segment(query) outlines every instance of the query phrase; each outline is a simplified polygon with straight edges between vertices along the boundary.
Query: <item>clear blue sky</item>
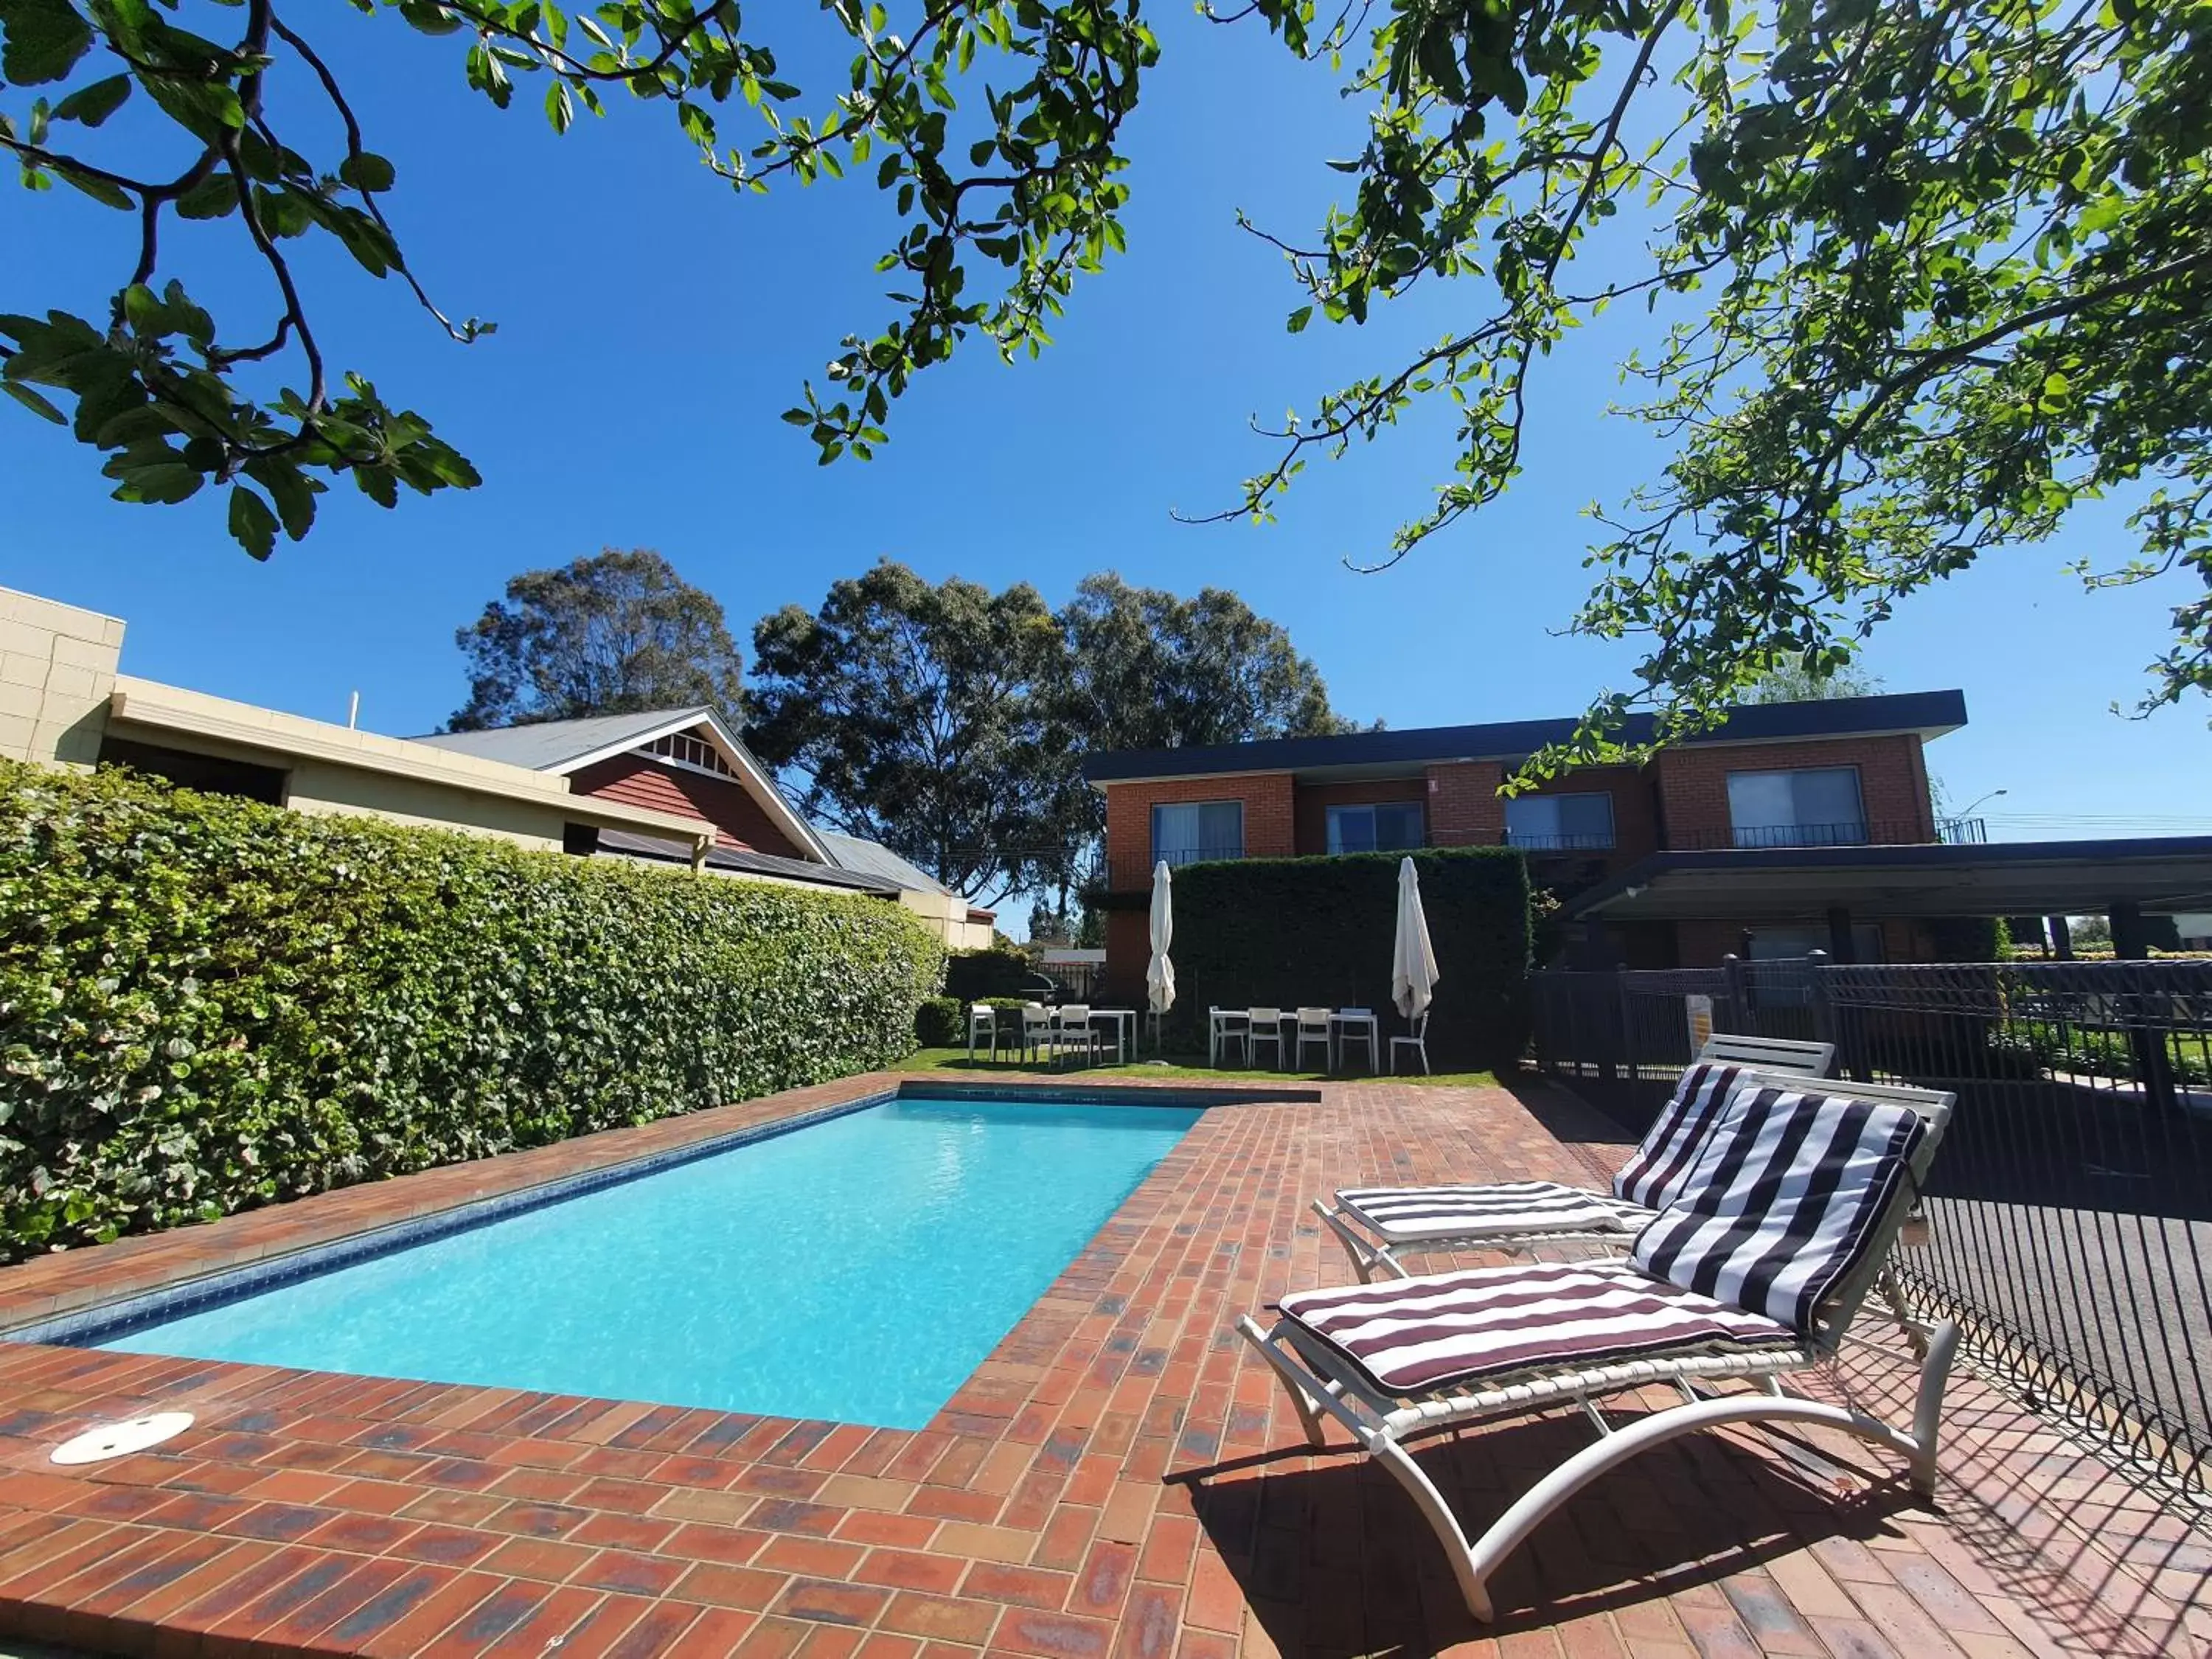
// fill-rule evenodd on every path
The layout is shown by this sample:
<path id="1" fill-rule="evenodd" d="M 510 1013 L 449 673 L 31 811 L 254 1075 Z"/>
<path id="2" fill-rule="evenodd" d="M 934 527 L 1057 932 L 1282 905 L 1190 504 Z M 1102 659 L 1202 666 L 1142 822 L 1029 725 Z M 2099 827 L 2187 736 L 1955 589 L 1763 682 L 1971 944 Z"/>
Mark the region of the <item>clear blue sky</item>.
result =
<path id="1" fill-rule="evenodd" d="M 1640 428 L 1602 413 L 1638 322 L 1626 314 L 1570 343 L 1534 394 L 1527 471 L 1506 500 L 1382 575 L 1349 572 L 1449 469 L 1445 410 L 1300 481 L 1274 526 L 1182 527 L 1168 511 L 1220 506 L 1269 453 L 1244 428 L 1442 331 L 1481 297 L 1438 286 L 1366 329 L 1283 330 L 1293 295 L 1276 256 L 1233 227 L 1236 209 L 1294 235 L 1311 228 L 1340 180 L 1320 160 L 1356 148 L 1354 112 L 1256 30 L 1212 28 L 1172 5 L 1155 16 L 1166 51 L 1133 125 L 1130 252 L 1080 289 L 1053 351 L 1010 370 L 984 350 L 927 375 L 895 412 L 892 441 L 873 464 L 817 468 L 804 436 L 777 419 L 848 331 L 873 331 L 887 313 L 872 265 L 889 223 L 867 181 L 740 198 L 700 168 L 663 109 L 628 101 L 556 140 L 526 87 L 504 115 L 461 87 L 459 46 L 335 7 L 316 22 L 317 44 L 342 55 L 373 145 L 397 162 L 400 189 L 388 202 L 416 268 L 449 312 L 497 320 L 498 336 L 467 349 L 448 343 L 395 283 L 372 281 L 319 237 L 302 264 L 333 362 L 369 370 L 392 402 L 421 408 L 484 472 L 483 489 L 384 510 L 335 489 L 311 538 L 257 566 L 229 542 L 215 490 L 179 510 L 109 502 L 95 454 L 27 416 L 0 409 L 0 581 L 126 617 L 128 672 L 333 720 L 359 690 L 365 726 L 398 734 L 433 729 L 465 696 L 453 635 L 515 572 L 615 545 L 656 547 L 724 603 L 736 633 L 782 604 L 818 605 L 829 583 L 884 556 L 996 586 L 1026 578 L 1055 602 L 1093 569 L 1182 591 L 1223 584 L 1288 628 L 1347 714 L 1406 726 L 1571 713 L 1628 675 L 1629 649 L 1553 636 L 1584 588 L 1585 506 L 1651 475 L 1659 455 Z M 2008 552 L 1905 608 L 1867 659 L 1892 690 L 1962 686 L 1973 724 L 1930 750 L 1954 806 L 2003 787 L 1984 811 L 2012 838 L 2103 817 L 2212 829 L 2212 744 L 2203 701 L 2138 723 L 2107 712 L 2135 700 L 2181 583 L 2087 597 L 2062 565 L 2121 550 L 2116 512 L 2081 520 L 2057 544 Z M 63 190 L 35 195 L 0 193 L 0 310 L 92 309 L 129 268 L 132 224 Z M 172 231 L 194 292 L 220 304 L 262 292 L 223 226 Z M 827 21 L 799 8 L 792 26 L 821 33 Z M 263 314 L 228 312 L 242 337 Z"/>

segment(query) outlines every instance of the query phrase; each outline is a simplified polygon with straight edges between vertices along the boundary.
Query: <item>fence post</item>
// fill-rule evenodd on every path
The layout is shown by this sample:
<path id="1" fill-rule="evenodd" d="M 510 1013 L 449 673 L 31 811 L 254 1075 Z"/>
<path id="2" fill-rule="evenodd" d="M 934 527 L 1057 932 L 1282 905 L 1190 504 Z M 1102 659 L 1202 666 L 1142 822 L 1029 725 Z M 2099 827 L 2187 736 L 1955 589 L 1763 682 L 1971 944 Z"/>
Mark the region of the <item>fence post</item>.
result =
<path id="1" fill-rule="evenodd" d="M 1722 963 L 1726 982 L 1725 996 L 1729 1006 L 1731 1029 L 1746 1035 L 1756 1035 L 1753 1025 L 1746 965 L 1737 955 L 1729 953 L 1723 956 Z"/>

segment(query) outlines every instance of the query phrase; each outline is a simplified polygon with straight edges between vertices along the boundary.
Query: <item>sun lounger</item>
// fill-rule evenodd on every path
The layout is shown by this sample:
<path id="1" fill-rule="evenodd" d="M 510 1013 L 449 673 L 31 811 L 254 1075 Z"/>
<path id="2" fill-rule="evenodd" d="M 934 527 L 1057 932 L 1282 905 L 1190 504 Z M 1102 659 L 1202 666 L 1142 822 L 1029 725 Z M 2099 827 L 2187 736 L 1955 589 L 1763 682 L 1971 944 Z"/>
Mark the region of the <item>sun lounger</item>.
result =
<path id="1" fill-rule="evenodd" d="M 1594 1244 L 1620 1248 L 1673 1198 L 1742 1073 L 1818 1075 L 1832 1059 L 1833 1045 L 1717 1035 L 1709 1040 L 1614 1181 L 1609 1194 L 1548 1182 L 1344 1188 L 1337 1193 L 1335 1206 L 1316 1200 L 1313 1208 L 1343 1246 L 1362 1279 L 1407 1273 L 1400 1254 L 1447 1253 L 1478 1248 L 1524 1252 L 1540 1245 Z"/>
<path id="2" fill-rule="evenodd" d="M 1443 1543 L 1469 1610 L 1486 1622 L 1493 1616 L 1488 1582 L 1498 1564 L 1578 1490 L 1642 1451 L 1683 1435 L 1735 1423 L 1805 1423 L 1835 1427 L 1904 1455 L 1915 1491 L 1932 1492 L 1944 1389 L 1957 1340 L 1956 1325 L 1917 1323 L 1920 1378 L 1911 1425 L 1901 1428 L 1852 1408 L 1784 1392 L 1784 1375 L 1830 1361 L 1878 1277 L 1928 1170 L 1950 1113 L 1950 1097 L 1922 1091 L 1915 1101 L 1850 1099 L 1849 1083 L 1820 1094 L 1805 1079 L 1747 1087 L 1741 1107 L 1706 1140 L 1686 1199 L 1661 1210 L 1626 1260 L 1514 1264 L 1285 1295 L 1272 1329 L 1247 1316 L 1237 1327 L 1285 1386 L 1312 1444 L 1323 1444 L 1322 1419 L 1334 1418 L 1405 1487 Z M 1406 1449 L 1409 1439 L 1496 1418 L 1570 1404 L 1583 1411 L 1601 1437 L 1551 1472 L 1471 1542 L 1434 1482 Z M 1683 1399 L 1616 1428 L 1597 1402 L 1650 1384 L 1672 1384 Z M 1713 1394 L 1709 1385 L 1736 1379 L 1754 1389 Z"/>

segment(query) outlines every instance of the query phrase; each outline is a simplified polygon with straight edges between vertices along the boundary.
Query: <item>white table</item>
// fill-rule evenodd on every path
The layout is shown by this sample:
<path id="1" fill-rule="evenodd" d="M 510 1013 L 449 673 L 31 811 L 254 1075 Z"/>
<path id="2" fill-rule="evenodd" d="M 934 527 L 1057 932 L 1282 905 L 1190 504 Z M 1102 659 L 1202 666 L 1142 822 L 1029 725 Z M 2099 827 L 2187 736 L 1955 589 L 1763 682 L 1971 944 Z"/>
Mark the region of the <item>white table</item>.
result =
<path id="1" fill-rule="evenodd" d="M 1133 1008 L 1104 1008 L 1093 1006 L 1090 1013 L 1093 1023 L 1107 1018 L 1114 1021 L 1116 1048 L 1116 1064 L 1127 1064 L 1135 1047 L 1135 1025 L 1139 1012 Z"/>

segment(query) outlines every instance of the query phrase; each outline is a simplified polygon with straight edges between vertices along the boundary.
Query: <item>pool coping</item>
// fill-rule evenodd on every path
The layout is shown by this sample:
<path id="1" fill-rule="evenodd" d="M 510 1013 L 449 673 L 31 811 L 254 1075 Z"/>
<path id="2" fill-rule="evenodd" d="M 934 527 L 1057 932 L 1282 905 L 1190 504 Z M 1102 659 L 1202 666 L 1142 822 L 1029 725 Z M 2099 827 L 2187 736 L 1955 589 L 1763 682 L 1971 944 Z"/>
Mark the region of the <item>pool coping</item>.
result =
<path id="1" fill-rule="evenodd" d="M 621 1129 L 334 1189 L 198 1224 L 74 1249 L 0 1269 L 0 1342 L 80 1346 L 499 1221 L 900 1099 L 1045 1100 L 1076 1104 L 1217 1107 L 1255 1103 L 1312 1103 L 1322 1098 L 1316 1088 L 1189 1085 L 1180 1079 L 1085 1085 L 1040 1079 L 940 1082 L 933 1078 L 875 1073 Z M 44 1311 L 10 1310 L 4 1292 L 16 1277 L 50 1261 L 86 1261 L 148 1240 L 218 1243 L 214 1233 L 230 1224 L 344 1194 L 369 1194 L 455 1171 L 482 1170 L 594 1141 L 615 1155 L 571 1171 L 382 1219 L 369 1215 L 360 1225 L 238 1261 L 183 1261 L 176 1270 Z M 602 1139 L 629 1137 L 825 1089 L 839 1090 L 837 1097 L 820 1103 L 799 1103 L 786 1113 L 627 1154 Z"/>

